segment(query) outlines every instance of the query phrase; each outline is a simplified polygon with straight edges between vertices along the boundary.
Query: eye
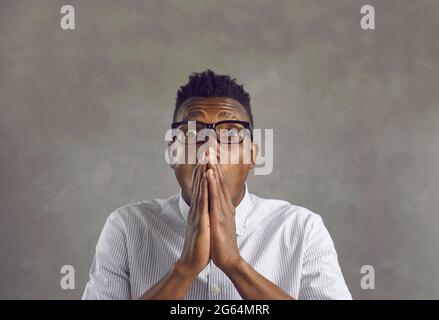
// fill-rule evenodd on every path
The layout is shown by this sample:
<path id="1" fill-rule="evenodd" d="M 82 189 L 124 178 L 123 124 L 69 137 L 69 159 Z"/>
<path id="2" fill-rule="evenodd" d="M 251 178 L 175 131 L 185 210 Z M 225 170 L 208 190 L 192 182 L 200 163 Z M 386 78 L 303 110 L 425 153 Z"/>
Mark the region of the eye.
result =
<path id="1" fill-rule="evenodd" d="M 232 137 L 236 137 L 240 134 L 239 133 L 237 129 L 233 129 L 229 130 L 229 136 Z"/>

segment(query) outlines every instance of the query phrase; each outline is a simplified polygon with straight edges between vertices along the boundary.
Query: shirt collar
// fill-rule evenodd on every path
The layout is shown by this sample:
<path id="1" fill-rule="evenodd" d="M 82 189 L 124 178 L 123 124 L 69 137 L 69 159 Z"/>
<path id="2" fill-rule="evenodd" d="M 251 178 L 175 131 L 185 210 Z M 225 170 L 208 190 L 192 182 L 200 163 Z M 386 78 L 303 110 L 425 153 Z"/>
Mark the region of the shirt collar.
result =
<path id="1" fill-rule="evenodd" d="M 245 193 L 243 198 L 235 209 L 236 234 L 240 235 L 244 232 L 245 226 L 245 219 L 250 211 L 251 209 L 251 203 L 249 194 L 247 184 L 245 184 Z M 188 214 L 190 207 L 183 198 L 181 189 L 180 188 L 179 201 L 179 209 L 182 216 L 187 223 Z"/>

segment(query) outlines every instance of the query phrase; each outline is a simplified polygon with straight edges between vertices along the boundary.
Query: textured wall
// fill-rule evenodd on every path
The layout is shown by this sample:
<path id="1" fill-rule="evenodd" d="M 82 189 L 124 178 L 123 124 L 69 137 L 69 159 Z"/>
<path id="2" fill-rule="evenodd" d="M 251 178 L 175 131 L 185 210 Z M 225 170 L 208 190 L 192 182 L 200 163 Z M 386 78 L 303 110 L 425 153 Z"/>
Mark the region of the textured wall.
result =
<path id="1" fill-rule="evenodd" d="M 257 127 L 275 128 L 274 170 L 271 175 L 250 177 L 249 189 L 262 196 L 284 199 L 306 207 L 322 215 L 333 237 L 347 282 L 355 298 L 439 298 L 439 218 L 438 211 L 439 169 L 439 43 L 439 1 L 425 0 L 349 1 L 345 0 L 257 1 L 98 1 L 0 0 L 0 298 L 79 298 L 86 282 L 95 244 L 106 217 L 113 209 L 131 202 L 168 196 L 179 191 L 174 177 L 164 160 L 164 133 L 169 125 L 176 91 L 191 72 L 211 68 L 220 73 L 229 73 L 243 83 L 251 94 Z M 360 6 L 374 3 L 377 18 L 375 31 L 360 30 Z M 62 31 L 59 25 L 62 4 L 74 4 L 76 11 L 76 31 Z M 76 291 L 60 290 L 60 266 L 70 264 L 76 268 Z M 365 291 L 360 288 L 360 267 L 366 264 L 374 265 L 376 273 L 376 290 Z"/>

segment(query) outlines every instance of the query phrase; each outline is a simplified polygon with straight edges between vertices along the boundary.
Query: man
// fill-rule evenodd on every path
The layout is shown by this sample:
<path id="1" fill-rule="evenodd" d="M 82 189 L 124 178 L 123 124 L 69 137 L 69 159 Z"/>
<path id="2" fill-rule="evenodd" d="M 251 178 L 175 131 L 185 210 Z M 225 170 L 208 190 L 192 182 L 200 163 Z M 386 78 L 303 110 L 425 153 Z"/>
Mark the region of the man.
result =
<path id="1" fill-rule="evenodd" d="M 203 128 L 214 133 L 202 141 L 207 143 L 196 163 L 190 163 L 186 154 L 184 160 L 171 165 L 181 189 L 180 193 L 165 200 L 146 201 L 125 206 L 114 211 L 107 220 L 98 242 L 90 274 L 90 279 L 83 294 L 83 299 L 352 299 L 342 275 L 332 240 L 319 215 L 304 208 L 284 201 L 262 198 L 250 193 L 245 182 L 249 172 L 255 165 L 257 146 L 251 142 L 249 150 L 244 150 L 244 139 L 250 137 L 253 123 L 249 94 L 229 76 L 219 75 L 208 69 L 201 73 L 192 73 L 187 84 L 178 90 L 172 128 L 177 129 L 182 133 L 183 141 L 175 140 L 178 145 L 188 152 L 190 145 L 200 149 L 199 141 L 190 143 L 190 135 L 197 135 Z M 230 150 L 232 146 L 239 146 L 239 163 L 219 162 L 220 155 Z M 250 153 L 251 161 L 247 163 L 242 159 L 246 153 Z M 227 129 L 226 139 L 219 138 L 223 133 L 219 128 Z"/>

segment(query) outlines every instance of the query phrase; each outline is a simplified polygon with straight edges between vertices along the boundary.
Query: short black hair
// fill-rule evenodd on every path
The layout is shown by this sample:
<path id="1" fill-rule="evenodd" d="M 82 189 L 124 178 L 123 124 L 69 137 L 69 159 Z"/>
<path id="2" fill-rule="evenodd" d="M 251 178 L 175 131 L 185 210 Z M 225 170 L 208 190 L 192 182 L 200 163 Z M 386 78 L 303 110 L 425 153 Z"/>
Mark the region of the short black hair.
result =
<path id="1" fill-rule="evenodd" d="M 194 72 L 189 76 L 189 81 L 183 86 L 181 86 L 177 93 L 175 109 L 173 118 L 176 119 L 176 116 L 183 102 L 192 97 L 226 97 L 231 98 L 239 102 L 245 109 L 250 119 L 250 123 L 253 125 L 253 116 L 251 111 L 250 98 L 249 93 L 245 91 L 243 85 L 239 85 L 234 78 L 232 78 L 228 75 L 221 75 L 217 74 L 211 70 L 208 69 L 200 73 Z"/>

